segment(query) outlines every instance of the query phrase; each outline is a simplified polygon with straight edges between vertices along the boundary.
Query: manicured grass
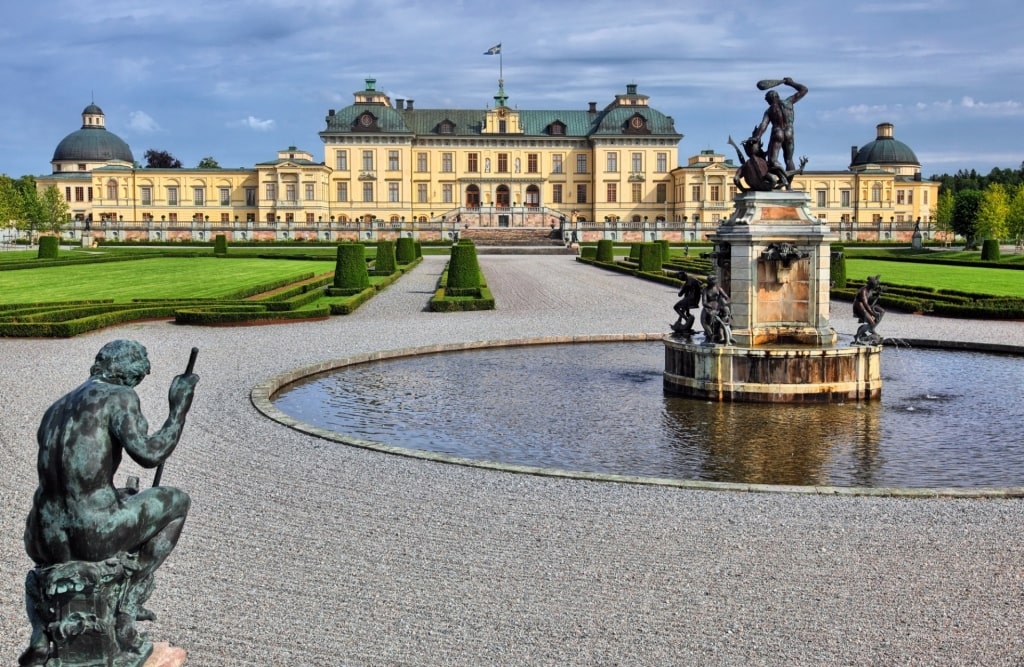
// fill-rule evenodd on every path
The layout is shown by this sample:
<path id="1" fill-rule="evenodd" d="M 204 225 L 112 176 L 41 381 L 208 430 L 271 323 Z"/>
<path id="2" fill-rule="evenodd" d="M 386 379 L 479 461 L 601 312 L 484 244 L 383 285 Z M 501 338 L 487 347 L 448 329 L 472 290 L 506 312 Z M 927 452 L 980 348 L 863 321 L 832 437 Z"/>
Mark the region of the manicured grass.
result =
<path id="1" fill-rule="evenodd" d="M 53 302 L 88 299 L 111 299 L 117 302 L 126 302 L 132 299 L 218 298 L 231 294 L 244 287 L 302 275 L 313 272 L 320 274 L 334 270 L 334 260 L 325 256 L 325 261 L 279 261 L 260 259 L 218 259 L 211 256 L 191 258 L 156 258 L 125 262 L 58 266 L 25 270 L 0 272 L 0 303 Z"/>
<path id="2" fill-rule="evenodd" d="M 1024 297 L 1024 274 L 1020 270 L 979 267 L 970 267 L 848 258 L 846 260 L 848 278 L 863 280 L 868 276 L 880 274 L 882 284 L 888 283 L 912 286 L 931 287 L 1002 296 Z"/>

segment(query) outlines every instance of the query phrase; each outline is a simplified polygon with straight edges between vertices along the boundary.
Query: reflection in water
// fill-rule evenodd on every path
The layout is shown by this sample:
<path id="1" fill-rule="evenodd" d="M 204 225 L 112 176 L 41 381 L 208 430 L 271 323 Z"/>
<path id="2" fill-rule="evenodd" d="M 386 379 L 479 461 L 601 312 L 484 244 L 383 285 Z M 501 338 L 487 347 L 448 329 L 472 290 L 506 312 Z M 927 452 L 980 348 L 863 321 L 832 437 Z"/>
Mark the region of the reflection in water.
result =
<path id="1" fill-rule="evenodd" d="M 516 464 L 633 475 L 753 483 L 855 486 L 1016 486 L 1024 483 L 1024 388 L 1017 378 L 1024 367 L 1022 359 L 981 354 L 887 349 L 883 354 L 883 401 L 868 404 L 812 405 L 742 404 L 707 402 L 665 395 L 662 391 L 663 345 L 658 342 L 500 348 L 393 360 L 345 368 L 286 387 L 273 398 L 277 408 L 299 420 L 340 433 L 404 447 Z M 993 386 L 999 388 L 998 406 L 991 399 Z"/>

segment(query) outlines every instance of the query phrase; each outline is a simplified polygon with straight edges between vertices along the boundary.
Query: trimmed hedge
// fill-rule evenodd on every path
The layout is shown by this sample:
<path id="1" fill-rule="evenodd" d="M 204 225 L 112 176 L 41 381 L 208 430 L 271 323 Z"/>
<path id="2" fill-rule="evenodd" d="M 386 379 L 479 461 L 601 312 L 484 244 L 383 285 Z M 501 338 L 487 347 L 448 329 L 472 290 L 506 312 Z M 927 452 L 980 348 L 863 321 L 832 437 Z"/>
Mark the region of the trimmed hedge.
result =
<path id="1" fill-rule="evenodd" d="M 836 288 L 845 288 L 847 285 L 847 277 L 845 255 L 843 251 L 843 246 L 833 246 L 830 255 L 830 281 L 832 286 Z"/>
<path id="2" fill-rule="evenodd" d="M 227 239 L 225 234 L 218 234 L 215 236 L 214 249 L 214 255 L 226 255 L 228 251 Z"/>
<path id="3" fill-rule="evenodd" d="M 987 239 L 983 241 L 981 253 L 981 261 L 987 261 L 1000 262 L 1000 245 L 998 239 Z"/>
<path id="4" fill-rule="evenodd" d="M 601 262 L 610 263 L 614 262 L 614 242 L 609 239 L 598 240 L 596 254 L 596 261 Z"/>
<path id="5" fill-rule="evenodd" d="M 414 239 L 410 237 L 400 237 L 397 241 L 395 247 L 395 256 L 398 264 L 408 264 L 412 262 L 416 259 L 416 244 Z"/>
<path id="6" fill-rule="evenodd" d="M 460 243 L 452 245 L 451 254 L 445 286 L 449 289 L 471 288 L 475 289 L 484 284 L 477 257 L 475 245 L 471 243 Z"/>
<path id="7" fill-rule="evenodd" d="M 389 240 L 379 240 L 377 244 L 376 258 L 374 264 L 373 275 L 389 275 L 393 273 L 397 270 L 395 243 Z"/>
<path id="8" fill-rule="evenodd" d="M 433 296 L 429 302 L 429 308 L 431 312 L 450 312 L 490 310 L 495 308 L 495 301 L 493 295 L 487 286 L 482 274 L 478 274 L 480 278 L 478 286 L 474 287 L 454 288 L 450 286 L 451 267 L 454 262 L 450 261 L 438 281 L 437 287 Z"/>
<path id="9" fill-rule="evenodd" d="M 644 243 L 640 245 L 640 253 L 638 270 L 641 272 L 651 273 L 662 270 L 663 252 L 662 244 L 657 243 Z"/>
<path id="10" fill-rule="evenodd" d="M 337 255 L 333 287 L 340 290 L 355 290 L 360 291 L 370 286 L 365 256 L 365 245 L 356 243 L 344 243 L 337 246 Z"/>
<path id="11" fill-rule="evenodd" d="M 59 252 L 59 239 L 55 236 L 46 235 L 39 238 L 39 243 L 37 259 L 57 259 Z"/>
<path id="12" fill-rule="evenodd" d="M 594 246 L 580 246 L 580 258 L 587 260 L 591 260 L 596 261 L 597 253 L 597 248 Z"/>

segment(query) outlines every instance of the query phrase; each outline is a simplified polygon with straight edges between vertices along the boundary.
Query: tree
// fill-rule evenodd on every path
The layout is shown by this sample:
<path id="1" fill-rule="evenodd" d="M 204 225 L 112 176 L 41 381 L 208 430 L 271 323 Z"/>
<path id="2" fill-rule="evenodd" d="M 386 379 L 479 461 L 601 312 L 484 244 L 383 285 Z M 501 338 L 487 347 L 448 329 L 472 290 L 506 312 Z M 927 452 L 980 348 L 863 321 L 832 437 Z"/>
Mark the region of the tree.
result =
<path id="1" fill-rule="evenodd" d="M 4 226 L 8 226 L 13 222 L 20 217 L 20 195 L 13 179 L 5 174 L 0 175 L 0 223 Z"/>
<path id="2" fill-rule="evenodd" d="M 967 247 L 975 247 L 975 243 L 977 216 L 983 196 L 981 190 L 967 189 L 957 193 L 955 198 L 953 220 L 953 231 L 965 238 Z"/>
<path id="3" fill-rule="evenodd" d="M 1024 236 L 1024 185 L 1019 185 L 1009 192 L 1009 204 L 1006 218 L 1007 234 L 1009 238 L 1015 239 L 1019 242 Z"/>
<path id="4" fill-rule="evenodd" d="M 976 234 L 978 238 L 986 239 L 999 240 L 1006 236 L 1006 219 L 1009 212 L 1009 197 L 1005 186 L 1001 183 L 993 183 L 983 192 L 976 220 Z"/>
<path id="5" fill-rule="evenodd" d="M 69 220 L 69 206 L 57 187 L 52 184 L 47 186 L 38 198 L 42 215 L 39 230 L 59 234 Z"/>
<path id="6" fill-rule="evenodd" d="M 167 151 L 159 151 L 155 149 L 148 149 L 144 155 L 147 168 L 182 168 L 183 164 Z"/>
<path id="7" fill-rule="evenodd" d="M 955 197 L 951 188 L 947 187 L 943 187 L 940 193 L 935 212 L 934 220 L 938 230 L 949 233 L 953 231 L 953 221 L 954 215 Z"/>
<path id="8" fill-rule="evenodd" d="M 208 156 L 201 159 L 198 164 L 196 168 L 203 169 L 219 169 L 221 168 L 217 160 L 212 157 Z"/>

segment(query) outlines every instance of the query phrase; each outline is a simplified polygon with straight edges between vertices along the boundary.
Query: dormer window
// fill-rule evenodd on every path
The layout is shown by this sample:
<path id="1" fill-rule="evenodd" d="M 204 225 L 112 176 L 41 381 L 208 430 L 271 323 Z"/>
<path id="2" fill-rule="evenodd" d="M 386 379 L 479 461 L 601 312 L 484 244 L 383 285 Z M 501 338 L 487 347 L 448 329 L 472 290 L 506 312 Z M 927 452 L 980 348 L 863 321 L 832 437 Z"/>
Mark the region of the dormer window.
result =
<path id="1" fill-rule="evenodd" d="M 356 120 L 354 129 L 358 131 L 374 131 L 379 130 L 377 123 L 377 118 L 371 113 L 367 111 L 358 116 Z"/>
<path id="2" fill-rule="evenodd" d="M 548 126 L 548 133 L 551 135 L 561 136 L 565 135 L 565 131 L 566 127 L 564 123 L 556 120 Z"/>
<path id="3" fill-rule="evenodd" d="M 628 134 L 650 134 L 650 131 L 647 120 L 642 114 L 636 113 L 627 120 L 623 131 Z"/>
<path id="4" fill-rule="evenodd" d="M 455 128 L 454 124 L 449 120 L 443 120 L 440 124 L 438 129 L 440 134 L 453 134 Z"/>

